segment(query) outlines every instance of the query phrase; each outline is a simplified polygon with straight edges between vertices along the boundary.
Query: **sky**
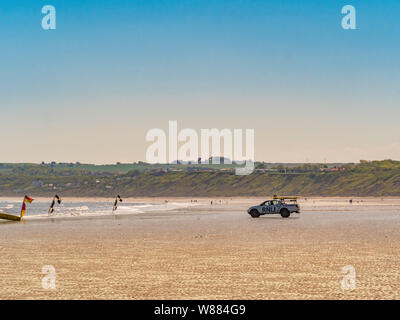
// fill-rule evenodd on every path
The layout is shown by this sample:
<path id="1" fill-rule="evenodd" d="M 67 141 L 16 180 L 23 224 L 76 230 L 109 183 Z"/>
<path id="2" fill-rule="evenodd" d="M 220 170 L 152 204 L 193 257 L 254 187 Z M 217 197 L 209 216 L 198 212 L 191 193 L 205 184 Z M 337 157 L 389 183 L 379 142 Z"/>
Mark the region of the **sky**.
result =
<path id="1" fill-rule="evenodd" d="M 203 128 L 254 129 L 255 160 L 270 162 L 356 162 L 360 160 L 400 159 L 400 131 L 397 126 L 400 116 L 400 2 L 396 0 L 377 1 L 265 0 L 186 0 L 74 1 L 0 0 L 0 162 L 66 162 L 105 163 L 145 161 L 147 148 L 152 144 L 144 139 L 151 128 L 160 128 L 168 132 L 168 120 L 178 120 L 178 129 L 191 128 L 199 132 Z M 343 30 L 341 9 L 345 4 L 356 7 L 357 30 Z M 56 10 L 56 30 L 42 30 L 43 5 L 53 5 Z"/>

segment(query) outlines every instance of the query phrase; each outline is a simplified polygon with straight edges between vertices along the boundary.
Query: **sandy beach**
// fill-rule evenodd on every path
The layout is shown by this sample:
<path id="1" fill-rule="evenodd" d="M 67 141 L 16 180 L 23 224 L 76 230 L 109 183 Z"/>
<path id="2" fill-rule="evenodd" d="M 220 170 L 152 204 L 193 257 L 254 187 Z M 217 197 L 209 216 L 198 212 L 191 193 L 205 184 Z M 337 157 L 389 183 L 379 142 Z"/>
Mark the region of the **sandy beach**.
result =
<path id="1" fill-rule="evenodd" d="M 400 198 L 353 198 L 353 204 L 349 204 L 348 198 L 316 199 L 301 199 L 302 213 L 283 220 L 279 215 L 267 215 L 254 220 L 245 212 L 249 206 L 259 204 L 263 199 L 226 198 L 221 199 L 200 199 L 196 205 L 168 211 L 146 212 L 137 214 L 46 218 L 40 219 L 26 219 L 24 223 L 0 222 L 0 289 L 0 299 L 400 299 L 400 273 L 398 269 L 400 249 Z M 340 283 L 343 278 L 342 267 L 352 265 L 356 272 L 356 289 L 343 291 Z M 46 265 L 54 266 L 56 273 L 56 290 L 42 289 L 42 268 Z M 167 200 L 189 204 L 191 199 L 178 198 Z M 164 199 L 150 199 L 162 203 Z M 211 200 L 218 204 L 210 205 Z M 146 199 L 134 199 L 139 202 Z"/>

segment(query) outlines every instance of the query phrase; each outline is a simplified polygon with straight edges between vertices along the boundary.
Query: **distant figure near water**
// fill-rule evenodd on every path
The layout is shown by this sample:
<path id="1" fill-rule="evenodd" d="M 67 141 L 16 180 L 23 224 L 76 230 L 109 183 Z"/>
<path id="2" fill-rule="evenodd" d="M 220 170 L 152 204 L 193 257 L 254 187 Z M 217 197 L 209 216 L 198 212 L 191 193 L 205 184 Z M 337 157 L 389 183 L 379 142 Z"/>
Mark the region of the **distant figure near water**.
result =
<path id="1" fill-rule="evenodd" d="M 113 210 L 112 212 L 114 213 L 116 211 L 118 207 L 118 202 L 122 202 L 123 201 L 121 197 L 119 196 L 121 195 L 117 195 L 117 196 L 114 203 Z"/>
<path id="2" fill-rule="evenodd" d="M 58 205 L 59 203 L 60 205 L 62 201 L 60 197 L 56 194 L 53 198 L 51 205 L 48 212 L 49 217 L 52 213 L 53 215 L 54 209 L 54 208 L 57 200 Z"/>

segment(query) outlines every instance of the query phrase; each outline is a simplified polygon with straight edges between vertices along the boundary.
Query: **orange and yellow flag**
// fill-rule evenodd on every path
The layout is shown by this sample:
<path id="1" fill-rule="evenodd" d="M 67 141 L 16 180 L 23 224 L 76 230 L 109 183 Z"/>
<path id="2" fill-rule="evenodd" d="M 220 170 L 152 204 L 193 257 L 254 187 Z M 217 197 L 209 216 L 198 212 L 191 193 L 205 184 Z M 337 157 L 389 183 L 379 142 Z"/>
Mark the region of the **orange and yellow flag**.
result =
<path id="1" fill-rule="evenodd" d="M 31 203 L 35 200 L 31 198 L 26 195 L 25 195 L 22 205 L 20 218 L 21 218 L 25 215 L 26 211 L 26 204 L 24 203 Z"/>
<path id="2" fill-rule="evenodd" d="M 24 202 L 28 203 L 32 203 L 34 199 L 31 198 L 26 195 L 25 194 Z"/>

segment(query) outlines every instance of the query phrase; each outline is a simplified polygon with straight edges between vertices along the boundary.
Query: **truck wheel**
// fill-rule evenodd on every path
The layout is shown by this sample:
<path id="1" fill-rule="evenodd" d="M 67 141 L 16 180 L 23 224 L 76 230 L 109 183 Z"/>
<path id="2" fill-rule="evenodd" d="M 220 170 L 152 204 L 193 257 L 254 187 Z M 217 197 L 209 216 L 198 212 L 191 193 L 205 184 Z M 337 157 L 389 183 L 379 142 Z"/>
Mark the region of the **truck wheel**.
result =
<path id="1" fill-rule="evenodd" d="M 281 210 L 280 213 L 283 218 L 288 218 L 290 215 L 289 209 L 288 211 L 285 207 L 284 209 Z"/>
<path id="2" fill-rule="evenodd" d="M 250 211 L 250 213 L 251 217 L 256 218 L 258 218 L 260 216 L 260 212 L 259 214 L 258 210 L 254 209 Z"/>

